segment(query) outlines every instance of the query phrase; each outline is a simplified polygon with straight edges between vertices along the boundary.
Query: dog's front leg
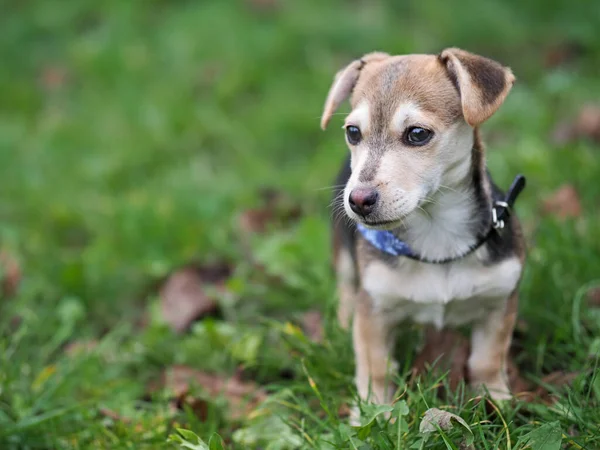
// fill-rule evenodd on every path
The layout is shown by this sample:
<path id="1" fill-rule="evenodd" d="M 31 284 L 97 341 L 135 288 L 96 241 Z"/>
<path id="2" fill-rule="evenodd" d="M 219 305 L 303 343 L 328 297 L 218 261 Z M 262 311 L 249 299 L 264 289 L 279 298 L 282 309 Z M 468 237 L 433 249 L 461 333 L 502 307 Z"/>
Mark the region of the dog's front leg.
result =
<path id="1" fill-rule="evenodd" d="M 516 318 L 518 294 L 514 292 L 507 301 L 502 301 L 501 307 L 488 314 L 487 317 L 473 326 L 471 342 L 471 354 L 468 361 L 470 380 L 472 385 L 478 389 L 486 387 L 492 397 L 496 400 L 505 400 L 511 397 L 506 370 L 508 354 Z"/>
<path id="2" fill-rule="evenodd" d="M 394 342 L 393 337 L 393 324 L 381 313 L 374 311 L 370 297 L 365 291 L 361 291 L 358 295 L 353 324 L 353 337 L 356 365 L 356 383 L 359 394 L 362 400 L 370 399 L 377 403 L 385 403 L 391 401 L 394 389 L 389 377 L 396 366 L 393 357 Z M 369 387 L 373 395 L 369 396 Z"/>

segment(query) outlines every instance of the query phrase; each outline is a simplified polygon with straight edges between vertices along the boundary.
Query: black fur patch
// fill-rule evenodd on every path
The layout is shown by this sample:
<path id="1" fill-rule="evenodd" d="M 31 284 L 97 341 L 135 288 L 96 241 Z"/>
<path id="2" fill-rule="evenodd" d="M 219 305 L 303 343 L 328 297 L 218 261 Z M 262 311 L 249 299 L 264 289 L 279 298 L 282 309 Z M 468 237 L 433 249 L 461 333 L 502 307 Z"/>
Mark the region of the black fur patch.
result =
<path id="1" fill-rule="evenodd" d="M 472 81 L 481 91 L 483 101 L 488 104 L 493 103 L 506 87 L 505 73 L 503 67 L 491 60 L 481 57 L 458 57 L 461 63 L 470 75 Z"/>
<path id="2" fill-rule="evenodd" d="M 346 215 L 345 211 L 339 211 L 336 209 L 342 207 L 344 200 L 343 198 L 345 186 L 351 175 L 350 156 L 348 155 L 345 160 L 335 182 L 334 201 L 335 209 L 333 213 L 333 226 L 334 240 L 338 238 L 342 247 L 347 249 L 351 254 L 354 261 L 356 258 L 356 226 Z"/>
<path id="3" fill-rule="evenodd" d="M 504 221 L 504 228 L 491 233 L 485 245 L 488 251 L 489 256 L 486 265 L 493 265 L 507 258 L 512 257 L 518 254 L 519 243 L 515 223 L 516 219 L 512 216 Z M 504 192 L 494 184 L 490 177 L 489 179 L 492 187 L 492 196 L 494 200 L 504 199 Z"/>

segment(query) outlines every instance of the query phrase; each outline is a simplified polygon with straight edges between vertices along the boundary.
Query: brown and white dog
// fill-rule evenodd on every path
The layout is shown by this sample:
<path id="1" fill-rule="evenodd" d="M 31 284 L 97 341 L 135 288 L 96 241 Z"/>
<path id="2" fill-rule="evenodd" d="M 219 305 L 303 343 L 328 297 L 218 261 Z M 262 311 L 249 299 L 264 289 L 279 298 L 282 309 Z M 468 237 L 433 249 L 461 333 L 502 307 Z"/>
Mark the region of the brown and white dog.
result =
<path id="1" fill-rule="evenodd" d="M 370 53 L 351 63 L 337 74 L 327 97 L 321 122 L 323 130 L 341 103 L 350 96 L 352 109 L 344 124 L 350 157 L 339 175 L 335 200 L 346 213 L 334 219 L 334 249 L 340 302 L 338 313 L 341 324 L 346 327 L 353 316 L 353 338 L 356 361 L 356 382 L 359 395 L 377 402 L 389 402 L 393 393 L 389 380 L 395 336 L 398 326 L 405 321 L 434 325 L 440 328 L 472 324 L 471 352 L 468 362 L 470 383 L 478 389 L 486 388 L 495 399 L 508 399 L 510 395 L 505 369 L 505 363 L 516 318 L 519 283 L 524 263 L 524 244 L 519 224 L 514 215 L 508 216 L 507 197 L 493 184 L 485 164 L 485 152 L 477 130 L 503 103 L 515 79 L 510 69 L 492 60 L 455 48 L 448 48 L 439 55 L 411 55 L 393 56 L 383 53 Z M 410 256 L 389 254 L 367 237 L 372 230 L 382 230 L 410 248 Z M 524 185 L 519 185 L 512 194 L 510 204 Z M 507 216 L 503 222 L 497 217 L 500 210 Z"/>

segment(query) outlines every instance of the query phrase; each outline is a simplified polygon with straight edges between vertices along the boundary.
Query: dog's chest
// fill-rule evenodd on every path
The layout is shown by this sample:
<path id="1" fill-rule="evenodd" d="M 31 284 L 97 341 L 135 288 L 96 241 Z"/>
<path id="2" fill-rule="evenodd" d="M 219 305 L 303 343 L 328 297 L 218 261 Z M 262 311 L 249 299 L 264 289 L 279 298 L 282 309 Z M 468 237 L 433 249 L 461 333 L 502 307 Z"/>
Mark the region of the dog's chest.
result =
<path id="1" fill-rule="evenodd" d="M 481 318 L 492 309 L 500 305 L 515 288 L 520 276 L 522 266 L 520 260 L 514 257 L 491 266 L 485 266 L 473 256 L 455 263 L 439 265 L 421 263 L 402 258 L 397 266 L 393 267 L 381 261 L 371 261 L 364 269 L 362 276 L 362 287 L 370 294 L 376 311 L 393 321 L 411 320 L 420 323 L 434 324 L 439 327 L 446 325 L 455 326 L 470 323 Z"/>

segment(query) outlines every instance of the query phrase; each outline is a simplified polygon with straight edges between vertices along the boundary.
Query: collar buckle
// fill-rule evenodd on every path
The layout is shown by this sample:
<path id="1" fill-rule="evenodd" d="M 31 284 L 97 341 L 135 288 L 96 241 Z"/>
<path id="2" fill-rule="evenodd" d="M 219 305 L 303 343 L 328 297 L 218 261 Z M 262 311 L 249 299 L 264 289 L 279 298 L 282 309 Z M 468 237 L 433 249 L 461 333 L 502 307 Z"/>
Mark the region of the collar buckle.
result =
<path id="1" fill-rule="evenodd" d="M 495 201 L 492 210 L 492 225 L 494 229 L 503 229 L 505 225 L 503 218 L 511 212 L 510 206 L 507 202 L 503 201 Z M 501 207 L 503 210 L 499 212 L 496 210 Z"/>

